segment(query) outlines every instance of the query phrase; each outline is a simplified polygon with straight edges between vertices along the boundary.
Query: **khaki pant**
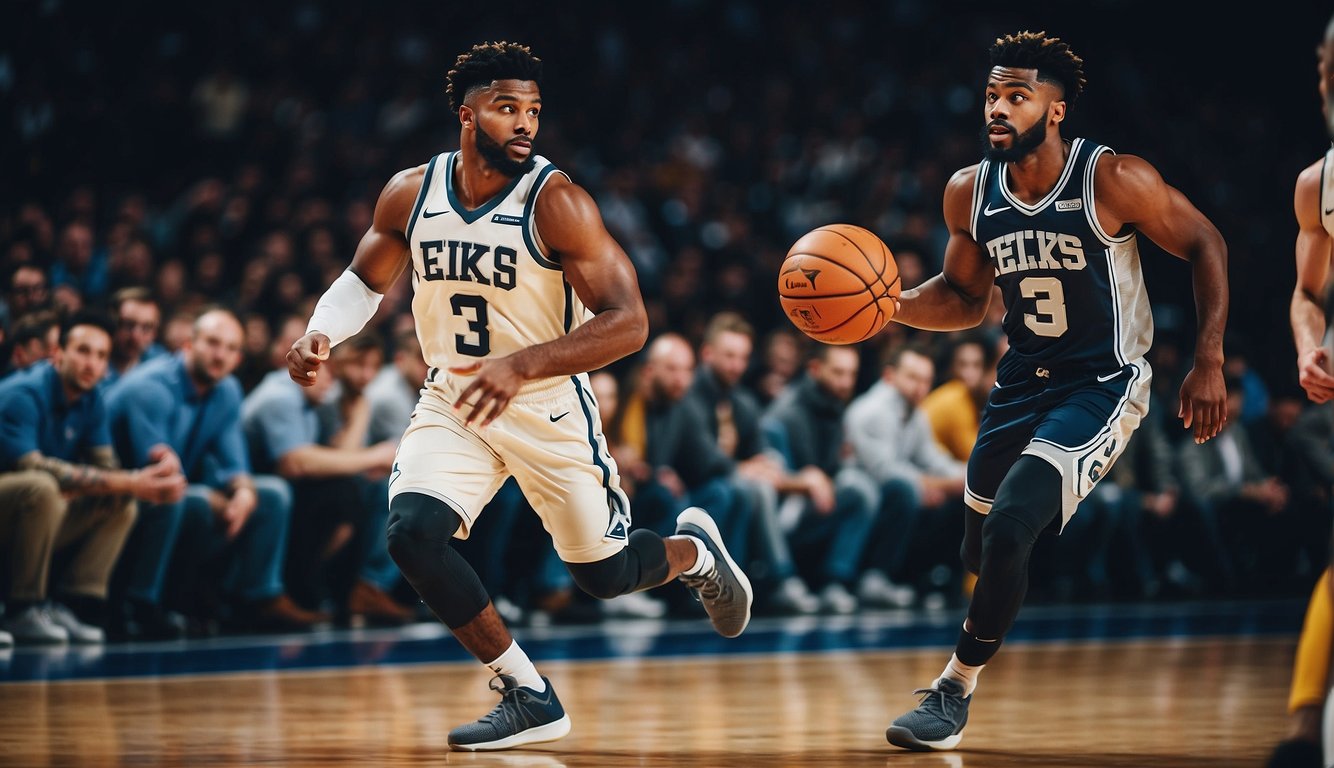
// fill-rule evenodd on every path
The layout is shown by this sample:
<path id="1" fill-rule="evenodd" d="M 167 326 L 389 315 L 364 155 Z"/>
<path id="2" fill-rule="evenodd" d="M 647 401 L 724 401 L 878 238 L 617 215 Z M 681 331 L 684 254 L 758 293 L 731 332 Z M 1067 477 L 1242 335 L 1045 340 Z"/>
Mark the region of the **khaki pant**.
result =
<path id="1" fill-rule="evenodd" d="M 92 496 L 65 500 L 53 475 L 40 471 L 21 471 L 0 474 L 0 562 L 9 562 L 9 600 L 38 601 L 47 598 L 48 578 L 53 553 L 68 547 L 78 547 L 58 582 L 58 592 L 105 599 L 110 574 L 137 514 L 135 500 L 126 497 Z"/>

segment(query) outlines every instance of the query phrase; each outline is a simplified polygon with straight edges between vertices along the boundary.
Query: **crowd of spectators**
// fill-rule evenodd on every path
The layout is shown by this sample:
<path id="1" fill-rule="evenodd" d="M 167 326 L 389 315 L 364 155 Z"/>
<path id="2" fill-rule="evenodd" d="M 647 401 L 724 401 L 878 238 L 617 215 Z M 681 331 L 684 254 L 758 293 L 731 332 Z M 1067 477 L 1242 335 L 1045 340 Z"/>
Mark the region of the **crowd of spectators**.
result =
<path id="1" fill-rule="evenodd" d="M 4 626 L 26 639 L 174 636 L 226 627 L 293 629 L 359 619 L 401 624 L 421 615 L 384 550 L 385 480 L 424 369 L 413 331 L 408 280 L 391 290 L 367 333 L 341 347 L 320 387 L 302 390 L 286 379 L 284 352 L 303 331 L 313 301 L 347 264 L 390 175 L 457 145 L 457 123 L 443 99 L 443 75 L 455 55 L 480 38 L 523 38 L 549 63 L 539 149 L 588 188 L 638 270 L 655 338 L 643 353 L 593 377 L 637 523 L 668 531 L 676 510 L 691 502 L 710 507 L 761 585 L 761 609 L 801 613 L 953 601 L 961 589 L 957 547 L 962 470 L 1002 344 L 999 301 L 983 327 L 969 334 L 920 334 L 897 325 L 857 348 L 818 347 L 795 333 L 779 309 L 771 279 L 796 236 L 832 220 L 863 224 L 889 242 L 908 287 L 940 268 L 940 194 L 951 171 L 976 160 L 980 79 L 990 38 L 1024 21 L 983 14 L 952 18 L 929 2 L 804 6 L 678 1 L 630 11 L 607 5 L 590 16 L 552 7 L 502 19 L 496 11 L 269 4 L 224 10 L 168 6 L 133 21 L 111 9 L 32 3 L 19 11 L 27 37 L 0 51 L 0 100 L 7 151 L 0 154 L 0 316 L 5 475 L 50 471 L 21 461 L 31 450 L 99 474 L 101 485 L 44 487 L 42 525 L 25 529 L 0 510 Z M 1143 252 L 1158 325 L 1153 411 L 1128 451 L 1055 546 L 1038 549 L 1035 597 L 1299 594 L 1327 559 L 1332 422 L 1327 409 L 1308 409 L 1295 386 L 1284 318 L 1271 311 L 1290 291 L 1287 189 L 1321 143 L 1273 142 L 1280 108 L 1252 101 L 1243 120 L 1218 118 L 1230 97 L 1222 85 L 1156 76 L 1197 77 L 1183 51 L 1207 51 L 1203 40 L 1125 49 L 1072 15 L 1066 36 L 1086 58 L 1091 87 L 1067 124 L 1073 132 L 1146 156 L 1217 222 L 1230 243 L 1235 291 L 1228 356 L 1231 425 L 1216 441 L 1196 448 L 1174 420 L 1176 388 L 1189 365 L 1193 310 L 1187 266 L 1147 246 Z M 577 595 L 511 483 L 464 548 L 511 617 L 575 619 L 599 614 Z M 607 614 L 653 616 L 695 608 L 667 591 L 608 602 Z M 100 556 L 73 545 L 91 538 L 84 507 L 99 507 Z M 83 390 L 77 379 L 100 353 L 105 378 Z M 57 431 L 101 417 L 107 431 L 59 437 Z M 9 425 L 18 408 L 44 408 L 39 424 Z M 137 505 L 74 504 L 81 498 L 138 498 Z M 1104 11 L 1134 13 L 1144 4 L 1108 1 Z"/>

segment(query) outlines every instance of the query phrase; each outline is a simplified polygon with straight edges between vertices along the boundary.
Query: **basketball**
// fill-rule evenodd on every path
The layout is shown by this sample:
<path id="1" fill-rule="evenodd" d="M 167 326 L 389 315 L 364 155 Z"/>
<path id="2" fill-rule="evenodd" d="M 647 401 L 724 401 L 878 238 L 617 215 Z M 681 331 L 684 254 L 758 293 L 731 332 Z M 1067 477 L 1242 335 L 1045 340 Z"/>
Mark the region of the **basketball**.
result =
<path id="1" fill-rule="evenodd" d="M 799 330 L 819 341 L 831 344 L 852 344 L 866 340 L 882 329 L 892 317 L 896 307 L 894 300 L 900 293 L 899 270 L 889 249 L 876 235 L 863 228 L 846 224 L 833 224 L 820 227 L 804 235 L 791 246 L 778 277 L 779 299 L 786 315 Z"/>

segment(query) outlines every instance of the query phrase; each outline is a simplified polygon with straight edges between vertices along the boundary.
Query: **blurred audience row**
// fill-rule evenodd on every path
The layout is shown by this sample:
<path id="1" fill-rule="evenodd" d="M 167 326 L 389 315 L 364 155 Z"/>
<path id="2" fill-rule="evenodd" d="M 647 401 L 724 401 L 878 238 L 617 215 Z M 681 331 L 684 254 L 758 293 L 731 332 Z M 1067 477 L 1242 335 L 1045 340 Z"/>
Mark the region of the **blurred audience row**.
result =
<path id="1" fill-rule="evenodd" d="M 184 329 L 178 337 L 164 332 L 160 304 L 146 288 L 126 288 L 112 296 L 109 318 L 86 310 L 63 316 L 37 305 L 14 312 L 9 370 L 0 381 L 0 552 L 4 552 L 1 629 L 21 644 L 169 638 L 229 631 L 296 631 L 337 623 L 401 624 L 426 617 L 386 553 L 387 478 L 426 373 L 410 315 L 393 315 L 335 349 L 329 374 L 305 389 L 290 381 L 283 356 L 304 323 L 288 316 L 256 350 L 241 319 L 222 307 L 171 319 Z M 589 376 L 636 524 L 670 534 L 676 514 L 689 504 L 709 508 L 756 584 L 760 612 L 790 614 L 949 605 L 967 588 L 957 557 L 966 463 L 1005 342 L 992 325 L 968 334 L 914 336 L 897 327 L 861 348 L 815 345 L 784 329 L 759 339 L 743 316 L 721 311 L 695 340 L 663 332 L 625 366 Z M 1039 547 L 1033 580 L 1035 599 L 1300 594 L 1325 561 L 1334 465 L 1334 416 L 1289 394 L 1269 394 L 1237 358 L 1229 364 L 1229 423 L 1222 435 L 1201 447 L 1180 438 L 1168 407 L 1157 401 L 1131 445 L 1053 546 Z M 513 482 L 505 485 L 462 547 L 510 620 L 540 622 L 698 612 L 684 590 L 667 588 L 599 604 L 578 594 Z M 1160 393 L 1173 390 L 1172 347 L 1164 344 L 1158 354 Z M 1248 397 L 1267 403 L 1247 419 Z"/>

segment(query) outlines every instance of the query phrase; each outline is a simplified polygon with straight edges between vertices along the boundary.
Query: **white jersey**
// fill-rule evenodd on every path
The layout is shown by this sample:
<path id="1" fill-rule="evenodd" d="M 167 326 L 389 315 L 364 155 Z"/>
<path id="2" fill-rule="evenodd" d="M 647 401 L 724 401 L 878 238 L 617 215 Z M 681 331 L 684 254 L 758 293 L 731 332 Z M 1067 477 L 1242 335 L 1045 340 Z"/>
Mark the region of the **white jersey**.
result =
<path id="1" fill-rule="evenodd" d="M 483 359 L 506 356 L 524 348 L 556 339 L 570 332 L 591 316 L 565 279 L 561 266 L 544 251 L 534 227 L 536 198 L 552 174 L 563 173 L 541 155 L 535 158 L 535 166 L 477 209 L 464 208 L 453 189 L 458 151 L 435 156 L 429 163 L 406 232 L 412 258 L 414 295 L 412 306 L 424 360 L 431 369 L 431 381 L 447 375 L 448 367 L 467 367 Z M 528 381 L 522 391 L 543 389 L 569 377 Z"/>
<path id="2" fill-rule="evenodd" d="M 1322 225 L 1331 238 L 1334 238 L 1334 146 L 1326 154 L 1322 166 L 1320 200 L 1320 209 Z"/>

